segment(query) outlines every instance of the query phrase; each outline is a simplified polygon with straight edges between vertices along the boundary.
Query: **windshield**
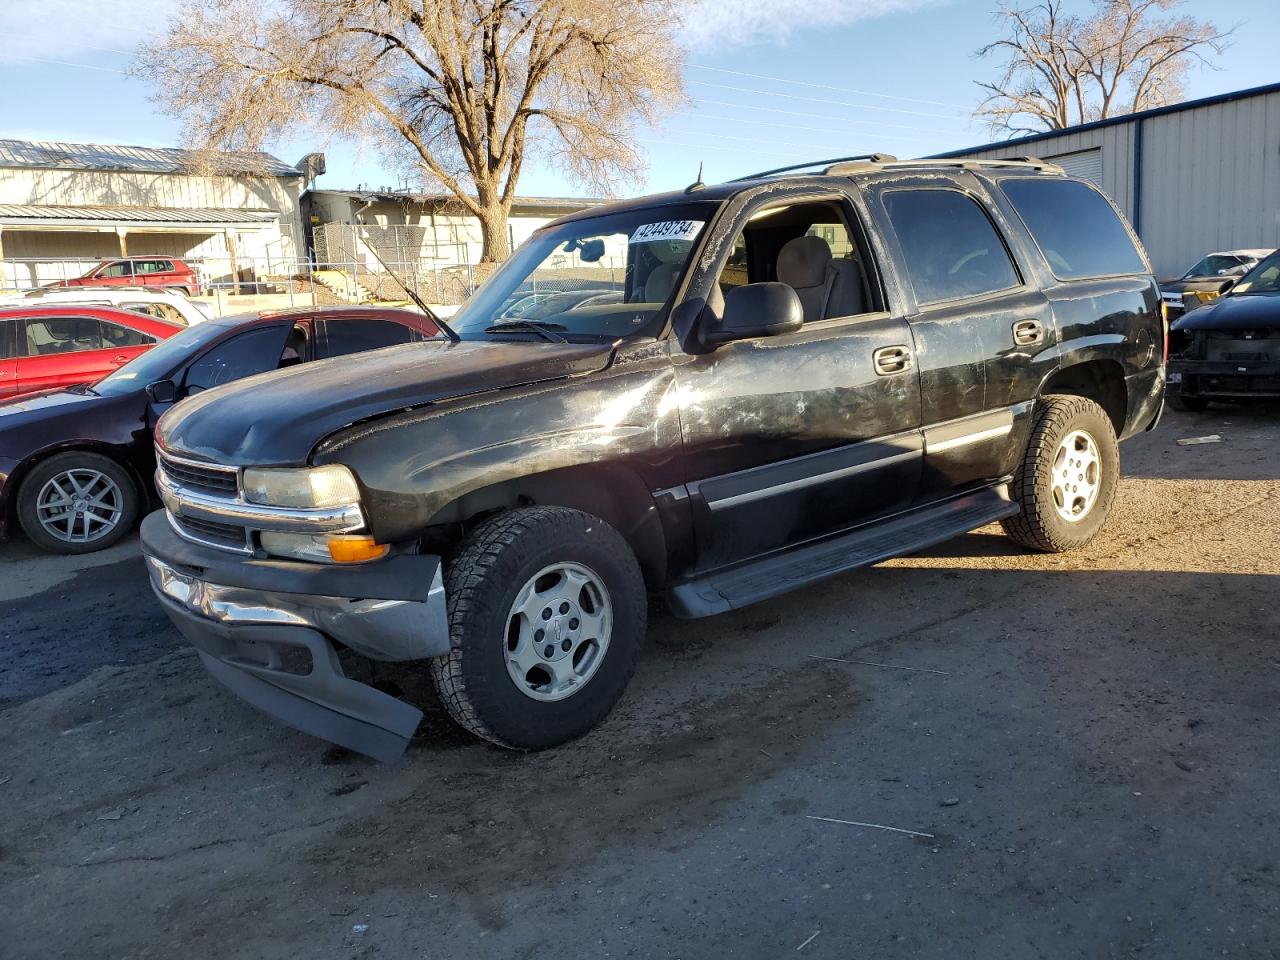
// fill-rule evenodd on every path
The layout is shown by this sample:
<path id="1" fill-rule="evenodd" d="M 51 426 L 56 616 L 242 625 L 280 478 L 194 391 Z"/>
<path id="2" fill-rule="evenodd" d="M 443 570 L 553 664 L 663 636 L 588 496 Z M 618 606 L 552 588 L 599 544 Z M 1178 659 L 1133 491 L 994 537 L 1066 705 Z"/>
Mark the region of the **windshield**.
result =
<path id="1" fill-rule="evenodd" d="M 1280 250 L 1261 261 L 1240 280 L 1231 290 L 1231 295 L 1246 294 L 1269 294 L 1280 293 Z"/>
<path id="2" fill-rule="evenodd" d="M 716 206 L 709 203 L 691 203 L 650 208 L 572 221 L 537 232 L 471 296 L 449 323 L 462 338 L 469 340 L 514 337 L 528 339 L 540 336 L 588 340 L 657 335 L 693 249 Z"/>
<path id="3" fill-rule="evenodd" d="M 169 378 L 178 367 L 202 347 L 226 334 L 227 326 L 219 323 L 205 323 L 197 326 L 185 328 L 124 365 L 92 385 L 93 392 L 106 396 L 118 396 L 139 390 L 151 383 Z"/>
<path id="4" fill-rule="evenodd" d="M 1184 275 L 1183 279 L 1198 277 L 1212 277 L 1241 271 L 1246 264 L 1240 257 L 1225 255 L 1208 255 L 1197 263 Z"/>

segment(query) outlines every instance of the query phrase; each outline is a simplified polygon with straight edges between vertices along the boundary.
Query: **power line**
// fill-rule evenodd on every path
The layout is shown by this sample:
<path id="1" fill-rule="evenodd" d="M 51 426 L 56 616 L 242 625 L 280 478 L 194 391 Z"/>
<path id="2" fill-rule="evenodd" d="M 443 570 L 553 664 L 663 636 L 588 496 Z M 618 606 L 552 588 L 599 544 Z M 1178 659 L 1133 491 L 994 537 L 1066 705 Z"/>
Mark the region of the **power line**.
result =
<path id="1" fill-rule="evenodd" d="M 762 156 L 790 158 L 802 158 L 810 155 L 806 153 L 800 153 L 789 150 L 783 151 L 764 151 L 735 146 L 723 146 L 703 144 L 694 144 L 663 139 L 639 137 L 635 139 L 642 142 L 684 148 L 694 150 L 712 150 L 732 152 L 739 154 L 748 153 Z"/>
<path id="2" fill-rule="evenodd" d="M 750 127 L 759 126 L 796 131 L 820 133 L 847 140 L 850 136 L 861 137 L 882 137 L 896 141 L 920 143 L 935 145 L 946 138 L 940 136 L 932 138 L 908 135 L 896 132 L 868 131 L 855 131 L 833 127 L 817 127 L 742 118 L 697 112 L 695 118 L 741 124 Z"/>
<path id="3" fill-rule="evenodd" d="M 867 121 L 809 112 L 752 105 L 745 105 L 741 103 L 699 98 L 692 98 L 695 103 L 734 107 L 740 109 L 777 114 L 790 117 L 804 117 L 825 120 L 830 122 L 853 123 L 871 123 L 875 121 Z M 921 127 L 911 127 L 911 129 L 923 132 L 931 132 L 947 136 L 968 136 L 968 131 L 952 130 L 937 130 Z"/>
<path id="4" fill-rule="evenodd" d="M 125 75 L 126 71 L 117 68 L 38 57 L 20 55 L 13 58 L 17 60 L 69 67 L 79 68 L 104 72 L 110 72 Z"/>
<path id="5" fill-rule="evenodd" d="M 91 50 L 117 54 L 125 56 L 133 56 L 136 51 L 129 51 L 80 43 L 74 45 L 79 49 Z M 43 43 L 53 44 L 62 42 L 54 38 L 32 34 L 20 33 L 9 35 Z"/>
<path id="6" fill-rule="evenodd" d="M 857 89 L 758 74 L 715 67 L 703 64 L 688 64 L 692 68 L 736 76 L 846 93 L 935 106 L 952 107 L 959 109 L 969 109 L 960 105 L 946 102 L 887 94 Z"/>
<path id="7" fill-rule="evenodd" d="M 933 134 L 937 136 L 969 137 L 969 131 L 953 130 L 944 130 L 935 128 L 889 123 L 888 122 L 839 117 L 788 110 L 776 110 L 769 108 L 750 106 L 727 101 L 694 98 L 693 103 L 728 107 L 753 111 L 766 111 L 791 117 L 798 116 L 817 118 L 826 120 L 833 124 L 852 124 L 867 125 L 891 129 Z M 793 124 L 771 123 L 753 118 L 727 118 L 747 122 L 756 123 L 793 129 L 826 130 L 831 128 L 804 127 Z"/>
<path id="8" fill-rule="evenodd" d="M 847 108 L 913 115 L 937 119 L 951 119 L 950 115 L 931 113 L 865 104 L 857 104 L 826 98 L 819 98 L 750 88 L 699 80 L 690 80 L 689 82 L 696 85 L 710 87 L 755 95 L 834 105 Z"/>

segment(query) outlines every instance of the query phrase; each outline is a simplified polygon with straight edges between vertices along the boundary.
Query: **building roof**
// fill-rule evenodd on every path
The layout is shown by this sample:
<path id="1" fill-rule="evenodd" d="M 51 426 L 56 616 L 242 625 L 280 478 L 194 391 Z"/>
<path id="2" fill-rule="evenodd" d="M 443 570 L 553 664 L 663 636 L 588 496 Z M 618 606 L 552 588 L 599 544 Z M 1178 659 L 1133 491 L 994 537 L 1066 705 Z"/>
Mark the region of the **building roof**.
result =
<path id="1" fill-rule="evenodd" d="M 255 174 L 279 177 L 302 177 L 298 169 L 266 153 L 223 153 L 209 154 L 183 149 L 104 144 L 86 144 L 0 139 L 0 168 L 83 170 L 170 173 L 189 173 L 209 164 L 209 157 L 213 158 L 214 172 L 226 174 Z"/>
<path id="2" fill-rule="evenodd" d="M 276 211 L 210 208 L 183 208 L 140 206 L 103 206 L 23 205 L 0 204 L 0 225 L 23 226 L 153 226 L 159 224 L 167 226 L 215 226 L 219 229 L 230 226 L 253 227 L 278 219 L 280 215 Z"/>
<path id="3" fill-rule="evenodd" d="M 1127 114 L 1060 129 L 1056 129 L 1017 138 L 989 143 L 932 155 L 929 159 L 941 159 L 962 157 L 975 153 L 1033 143 L 1062 136 L 1189 110 L 1232 102 L 1259 96 L 1280 92 L 1280 83 L 1265 85 Z"/>
<path id="4" fill-rule="evenodd" d="M 454 195 L 441 193 L 433 194 L 393 191 L 326 189 L 309 190 L 313 194 L 329 194 L 367 201 L 395 201 L 415 203 L 427 206 L 444 206 L 461 203 Z M 517 196 L 513 201 L 513 208 L 580 209 L 604 204 L 611 201 L 600 198 Z"/>

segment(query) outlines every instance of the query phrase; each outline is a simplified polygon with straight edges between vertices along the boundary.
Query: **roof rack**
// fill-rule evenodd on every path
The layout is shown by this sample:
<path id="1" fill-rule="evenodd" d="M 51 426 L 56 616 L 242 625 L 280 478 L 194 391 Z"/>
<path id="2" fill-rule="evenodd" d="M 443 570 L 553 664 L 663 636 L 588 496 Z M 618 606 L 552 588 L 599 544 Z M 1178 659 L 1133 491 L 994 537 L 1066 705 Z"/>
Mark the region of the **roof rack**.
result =
<path id="1" fill-rule="evenodd" d="M 926 158 L 907 160 L 900 160 L 890 154 L 875 153 L 863 155 L 815 161 L 787 166 L 764 171 L 737 178 L 728 182 L 740 182 L 807 170 L 816 167 L 823 167 L 817 174 L 829 176 L 848 176 L 858 173 L 887 170 L 939 167 L 947 167 L 963 169 L 998 168 L 1011 168 L 1032 169 L 1052 173 L 1065 174 L 1065 170 L 1059 165 L 1030 156 L 1004 159 L 975 159 L 971 158 L 937 159 Z"/>
<path id="2" fill-rule="evenodd" d="M 827 167 L 821 173 L 829 173 L 832 168 L 837 166 L 859 162 L 879 163 L 896 161 L 896 157 L 883 153 L 875 153 L 862 155 L 833 158 L 825 160 L 818 160 L 771 169 L 736 178 L 727 182 L 739 182 L 763 178 L 780 174 L 804 170 L 813 167 Z"/>

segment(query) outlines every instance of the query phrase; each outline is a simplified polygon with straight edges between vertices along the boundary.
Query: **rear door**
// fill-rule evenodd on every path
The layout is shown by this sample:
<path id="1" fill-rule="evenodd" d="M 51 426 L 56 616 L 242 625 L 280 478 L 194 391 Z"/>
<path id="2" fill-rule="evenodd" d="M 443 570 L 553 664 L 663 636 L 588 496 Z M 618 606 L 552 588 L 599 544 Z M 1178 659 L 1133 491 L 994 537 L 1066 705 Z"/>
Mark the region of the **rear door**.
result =
<path id="1" fill-rule="evenodd" d="M 12 396 L 18 392 L 15 338 L 15 331 L 21 323 L 17 320 L 9 319 L 0 319 L 0 399 Z"/>
<path id="2" fill-rule="evenodd" d="M 376 317 L 347 317 L 327 315 L 315 318 L 314 323 L 317 333 L 315 345 L 316 360 L 346 355 L 389 346 L 425 340 L 426 336 L 419 331 L 392 319 Z"/>
<path id="3" fill-rule="evenodd" d="M 964 172 L 949 180 L 913 174 L 883 177 L 863 186 L 870 207 L 896 251 L 893 258 L 906 320 L 910 326 L 920 367 L 925 459 L 918 500 L 936 499 L 956 490 L 989 483 L 1013 471 L 1013 454 L 1030 422 L 1031 402 L 1041 375 L 1051 369 L 1056 336 L 1051 308 L 1034 276 L 1013 252 L 1007 223 L 979 180 Z"/>

